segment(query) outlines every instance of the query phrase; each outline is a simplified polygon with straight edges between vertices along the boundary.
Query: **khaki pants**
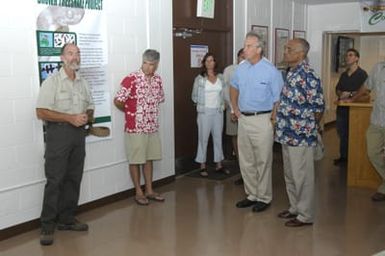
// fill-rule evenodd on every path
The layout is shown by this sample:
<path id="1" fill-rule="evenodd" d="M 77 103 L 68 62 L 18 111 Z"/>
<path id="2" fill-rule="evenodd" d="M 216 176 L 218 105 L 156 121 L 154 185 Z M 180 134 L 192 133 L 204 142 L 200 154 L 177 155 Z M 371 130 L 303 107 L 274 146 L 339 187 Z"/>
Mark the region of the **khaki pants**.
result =
<path id="1" fill-rule="evenodd" d="M 282 145 L 282 149 L 284 172 L 286 187 L 287 192 L 290 204 L 289 210 L 291 213 L 298 214 L 297 219 L 303 222 L 313 223 L 314 219 L 314 188 L 315 184 L 314 173 L 314 161 L 313 157 L 314 151 L 313 147 L 294 147 L 286 145 Z"/>
<path id="2" fill-rule="evenodd" d="M 241 172 L 244 182 L 245 191 L 249 200 L 254 201 L 258 201 L 268 203 L 272 200 L 272 162 L 273 128 L 270 119 L 270 113 L 253 116 L 244 116 L 242 115 L 238 121 L 238 137 L 239 161 Z"/>
<path id="3" fill-rule="evenodd" d="M 367 145 L 367 153 L 370 160 L 372 164 L 376 170 L 383 180 L 382 184 L 378 187 L 377 191 L 381 193 L 385 194 L 385 158 L 384 154 L 385 140 L 385 128 L 377 126 L 371 124 L 368 128 L 366 133 Z"/>

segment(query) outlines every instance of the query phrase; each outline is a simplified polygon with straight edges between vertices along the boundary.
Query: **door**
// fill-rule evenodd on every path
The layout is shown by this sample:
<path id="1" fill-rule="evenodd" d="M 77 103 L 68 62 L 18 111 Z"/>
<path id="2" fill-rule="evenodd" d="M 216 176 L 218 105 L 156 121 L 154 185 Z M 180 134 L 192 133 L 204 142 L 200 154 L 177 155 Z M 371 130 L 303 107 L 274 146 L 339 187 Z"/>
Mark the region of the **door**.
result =
<path id="1" fill-rule="evenodd" d="M 215 1 L 215 11 L 213 19 L 202 18 L 196 17 L 196 10 L 197 0 L 179 0 L 173 2 L 173 22 L 174 36 L 173 40 L 174 68 L 174 100 L 175 140 L 176 174 L 187 172 L 198 167 L 194 162 L 197 145 L 197 134 L 196 111 L 191 100 L 191 94 L 194 78 L 200 73 L 200 68 L 190 68 L 190 45 L 208 45 L 209 51 L 215 54 L 219 68 L 221 73 L 227 65 L 232 63 L 233 42 L 232 37 L 233 11 L 232 0 Z M 212 153 L 209 154 L 208 161 L 210 161 Z M 208 153 L 213 151 L 209 148 Z"/>

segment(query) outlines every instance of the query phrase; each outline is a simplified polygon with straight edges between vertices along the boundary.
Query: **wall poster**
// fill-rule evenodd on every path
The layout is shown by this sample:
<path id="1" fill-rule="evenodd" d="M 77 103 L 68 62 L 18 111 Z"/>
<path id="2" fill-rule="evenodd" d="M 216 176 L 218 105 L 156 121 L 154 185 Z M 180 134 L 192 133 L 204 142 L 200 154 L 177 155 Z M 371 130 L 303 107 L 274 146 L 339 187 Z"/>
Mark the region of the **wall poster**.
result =
<path id="1" fill-rule="evenodd" d="M 202 66 L 201 62 L 206 53 L 208 53 L 209 49 L 210 48 L 206 45 L 190 45 L 190 67 L 193 68 L 201 68 Z"/>
<path id="2" fill-rule="evenodd" d="M 49 76 L 56 73 L 61 68 L 60 52 L 61 48 L 67 43 L 74 43 L 80 48 L 81 54 L 81 66 L 79 71 L 82 77 L 86 79 L 89 85 L 95 105 L 95 111 L 94 115 L 95 119 L 94 127 L 98 127 L 102 126 L 111 130 L 111 104 L 110 93 L 107 83 L 107 73 L 106 75 L 108 61 L 107 56 L 107 31 L 105 17 L 103 10 L 103 0 L 73 1 L 65 1 L 37 0 L 36 13 L 36 30 L 38 61 L 38 65 L 40 84 Z M 91 135 L 86 138 L 89 142 L 112 137 L 110 135 L 103 138 L 96 137 Z"/>

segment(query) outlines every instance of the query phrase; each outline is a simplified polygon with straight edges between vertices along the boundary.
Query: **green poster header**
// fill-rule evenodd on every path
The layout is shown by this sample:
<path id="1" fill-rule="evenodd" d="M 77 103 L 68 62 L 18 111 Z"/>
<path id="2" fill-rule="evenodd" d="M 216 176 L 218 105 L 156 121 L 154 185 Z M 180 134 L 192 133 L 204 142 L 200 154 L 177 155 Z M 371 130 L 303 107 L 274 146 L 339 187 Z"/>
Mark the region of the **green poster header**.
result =
<path id="1" fill-rule="evenodd" d="M 38 5 L 39 4 L 43 4 L 57 6 L 86 9 L 97 10 L 102 10 L 103 6 L 103 0 L 37 0 Z"/>

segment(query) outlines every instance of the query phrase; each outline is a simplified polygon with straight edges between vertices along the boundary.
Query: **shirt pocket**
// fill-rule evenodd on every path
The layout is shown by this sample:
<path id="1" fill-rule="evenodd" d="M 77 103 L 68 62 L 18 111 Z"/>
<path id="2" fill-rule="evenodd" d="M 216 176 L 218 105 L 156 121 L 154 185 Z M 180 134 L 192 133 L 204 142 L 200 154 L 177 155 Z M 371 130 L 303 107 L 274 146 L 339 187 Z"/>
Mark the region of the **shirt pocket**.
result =
<path id="1" fill-rule="evenodd" d="M 256 92 L 255 97 L 257 102 L 265 102 L 267 98 L 269 98 L 271 97 L 270 88 L 270 82 L 267 80 L 261 79 L 263 80 L 257 80 L 256 83 Z"/>
<path id="2" fill-rule="evenodd" d="M 67 92 L 59 92 L 56 97 L 57 106 L 60 111 L 68 111 L 71 109 L 72 101 L 71 94 Z"/>
<path id="3" fill-rule="evenodd" d="M 80 97 L 79 98 L 80 110 L 82 113 L 86 111 L 89 105 L 89 101 L 88 97 L 85 97 L 87 96 L 82 94 L 78 96 Z"/>

